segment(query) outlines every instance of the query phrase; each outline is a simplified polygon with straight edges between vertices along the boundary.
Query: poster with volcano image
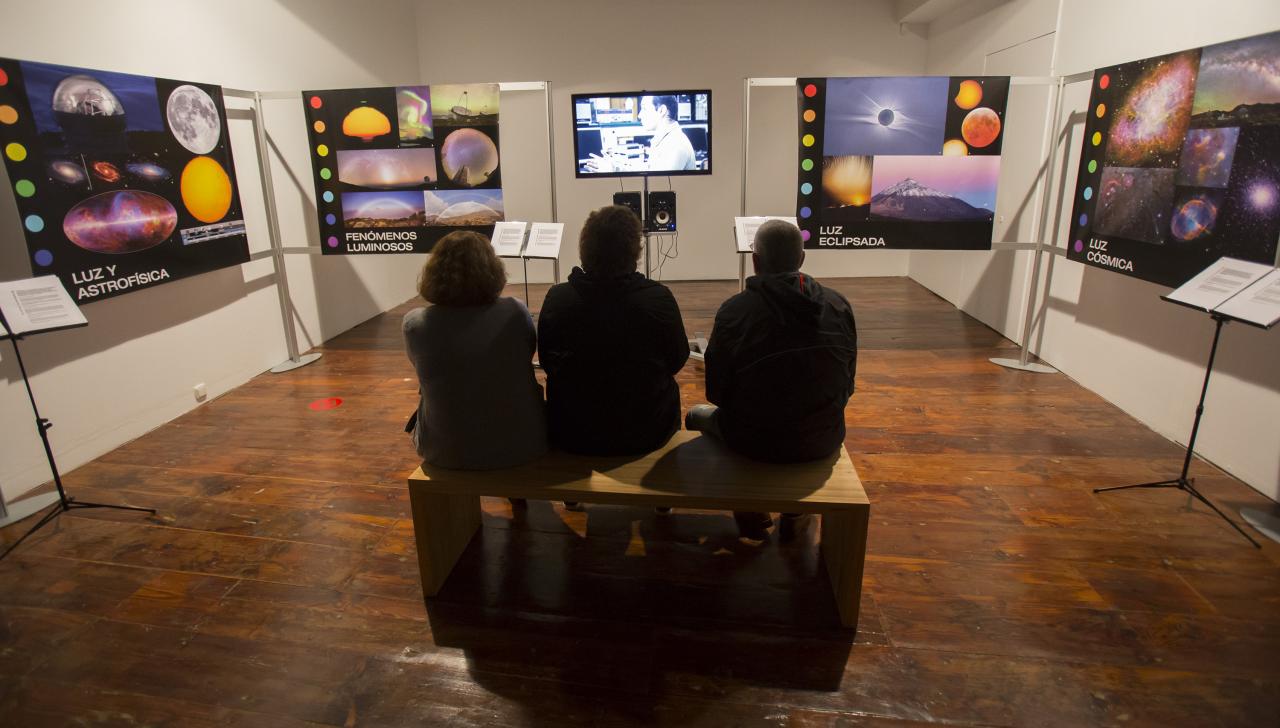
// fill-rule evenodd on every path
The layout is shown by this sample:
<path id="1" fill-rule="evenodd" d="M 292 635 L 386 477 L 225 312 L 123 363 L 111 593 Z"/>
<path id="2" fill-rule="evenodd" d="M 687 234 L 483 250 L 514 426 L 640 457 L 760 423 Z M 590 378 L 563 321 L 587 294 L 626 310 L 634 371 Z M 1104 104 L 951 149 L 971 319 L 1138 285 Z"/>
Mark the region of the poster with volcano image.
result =
<path id="1" fill-rule="evenodd" d="M 797 81 L 800 119 L 799 180 L 797 219 L 806 248 L 969 249 L 990 249 L 1009 83 L 1008 77 L 868 77 L 864 78 L 802 78 Z"/>
<path id="2" fill-rule="evenodd" d="M 310 139 L 322 251 L 326 254 L 428 253 L 436 241 L 451 231 L 465 229 L 491 235 L 494 223 L 504 220 L 499 143 L 499 84 L 410 86 L 302 92 Z"/>
<path id="3" fill-rule="evenodd" d="M 248 239 L 237 188 L 222 91 L 220 86 L 35 62 L 0 58 L 0 144 L 34 276 L 57 275 L 76 303 L 82 305 L 249 261 Z"/>
<path id="4" fill-rule="evenodd" d="M 1222 256 L 1274 265 L 1280 233 L 1280 31 L 1099 69 L 1094 74 L 1073 204 L 1067 258 L 1170 287 L 1179 286 Z"/>

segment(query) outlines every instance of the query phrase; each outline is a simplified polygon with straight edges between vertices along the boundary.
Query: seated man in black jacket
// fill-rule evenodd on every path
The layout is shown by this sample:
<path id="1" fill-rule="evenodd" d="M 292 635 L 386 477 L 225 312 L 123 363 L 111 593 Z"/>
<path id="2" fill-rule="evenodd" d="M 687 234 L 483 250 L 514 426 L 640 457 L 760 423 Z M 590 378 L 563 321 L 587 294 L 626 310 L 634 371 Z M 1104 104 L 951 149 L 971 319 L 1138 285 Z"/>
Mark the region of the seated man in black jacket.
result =
<path id="1" fill-rule="evenodd" d="M 752 258 L 756 275 L 747 279 L 744 291 L 728 299 L 718 310 L 705 356 L 706 394 L 715 406 L 695 405 L 686 417 L 686 427 L 720 437 L 731 449 L 749 458 L 778 463 L 800 462 L 827 457 L 841 447 L 845 436 L 844 409 L 853 391 L 858 346 L 852 307 L 842 295 L 800 272 L 804 251 L 799 230 L 788 222 L 772 220 L 758 228 Z M 742 535 L 760 539 L 773 520 L 768 513 L 735 513 Z"/>
<path id="2" fill-rule="evenodd" d="M 581 230 L 579 248 L 582 267 L 573 270 L 567 281 L 549 289 L 538 319 L 538 354 L 547 378 L 549 436 L 553 447 L 579 454 L 620 455 L 647 453 L 665 444 L 680 425 L 680 396 L 674 375 L 681 370 L 689 355 L 688 340 L 677 304 L 669 289 L 636 273 L 642 231 L 639 219 L 626 207 L 608 206 L 591 213 Z"/>

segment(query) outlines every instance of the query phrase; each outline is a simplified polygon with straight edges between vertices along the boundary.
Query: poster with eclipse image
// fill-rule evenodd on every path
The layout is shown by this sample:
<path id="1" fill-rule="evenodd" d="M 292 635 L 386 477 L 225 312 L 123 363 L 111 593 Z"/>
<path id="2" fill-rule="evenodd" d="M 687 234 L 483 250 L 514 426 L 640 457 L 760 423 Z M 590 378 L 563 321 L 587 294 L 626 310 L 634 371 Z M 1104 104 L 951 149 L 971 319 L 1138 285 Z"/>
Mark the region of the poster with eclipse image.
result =
<path id="1" fill-rule="evenodd" d="M 30 256 L 33 276 L 56 274 L 79 305 L 248 261 L 248 243 L 237 189 L 220 86 L 0 58 L 0 145 Z"/>
<path id="2" fill-rule="evenodd" d="M 1274 265 L 1280 228 L 1280 36 L 1277 32 L 1099 69 L 1094 72 L 1073 206 L 1067 258 L 1170 287 L 1177 287 L 1222 256 Z"/>
<path id="3" fill-rule="evenodd" d="M 303 91 L 309 133 L 322 251 L 327 254 L 429 253 L 435 241 L 454 230 L 472 230 L 491 236 L 494 224 L 504 219 L 499 147 L 499 84 L 466 84 L 313 91 Z"/>
<path id="4" fill-rule="evenodd" d="M 798 78 L 799 137 L 797 218 L 807 249 L 990 249 L 1009 85 L 1008 77 L 955 77 L 900 77 Z"/>

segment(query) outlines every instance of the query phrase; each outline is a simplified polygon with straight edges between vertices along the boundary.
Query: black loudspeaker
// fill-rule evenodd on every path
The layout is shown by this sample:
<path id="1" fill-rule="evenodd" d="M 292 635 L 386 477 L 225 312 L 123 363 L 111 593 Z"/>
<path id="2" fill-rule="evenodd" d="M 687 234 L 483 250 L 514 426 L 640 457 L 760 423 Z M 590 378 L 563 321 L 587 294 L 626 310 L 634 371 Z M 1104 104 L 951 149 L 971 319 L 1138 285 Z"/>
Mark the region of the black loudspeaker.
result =
<path id="1" fill-rule="evenodd" d="M 651 232 L 673 232 L 677 231 L 676 214 L 676 194 L 672 191 L 655 191 L 648 194 L 648 216 L 646 222 L 647 229 Z"/>
<path id="2" fill-rule="evenodd" d="M 638 219 L 643 219 L 640 192 L 617 192 L 613 194 L 613 204 L 631 209 Z"/>

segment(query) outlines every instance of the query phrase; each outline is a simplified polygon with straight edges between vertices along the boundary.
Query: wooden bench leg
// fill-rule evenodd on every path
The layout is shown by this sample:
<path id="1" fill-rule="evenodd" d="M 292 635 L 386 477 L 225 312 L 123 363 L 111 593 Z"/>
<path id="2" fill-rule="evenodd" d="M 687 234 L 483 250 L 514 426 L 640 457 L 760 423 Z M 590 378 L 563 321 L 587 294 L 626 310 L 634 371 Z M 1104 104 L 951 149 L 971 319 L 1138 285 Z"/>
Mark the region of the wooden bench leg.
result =
<path id="1" fill-rule="evenodd" d="M 479 496 L 423 493 L 411 486 L 410 491 L 415 537 L 422 589 L 425 597 L 435 596 L 440 590 L 455 564 L 481 523 Z"/>
<path id="2" fill-rule="evenodd" d="M 856 630 L 859 614 L 869 515 L 869 507 L 822 513 L 820 548 L 832 586 L 843 626 Z"/>

